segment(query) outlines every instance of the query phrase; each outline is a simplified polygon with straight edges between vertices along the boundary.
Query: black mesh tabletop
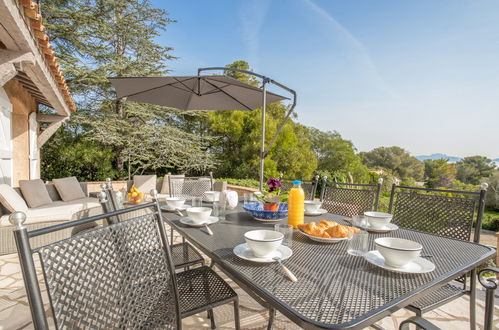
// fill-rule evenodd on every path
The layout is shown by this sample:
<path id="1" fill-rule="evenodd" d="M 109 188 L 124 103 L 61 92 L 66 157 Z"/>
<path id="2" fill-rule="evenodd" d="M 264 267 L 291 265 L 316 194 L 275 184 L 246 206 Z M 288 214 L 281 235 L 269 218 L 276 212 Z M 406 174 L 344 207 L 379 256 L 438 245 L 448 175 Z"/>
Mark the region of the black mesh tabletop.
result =
<path id="1" fill-rule="evenodd" d="M 481 264 L 495 255 L 495 250 L 478 244 L 440 237 L 410 230 L 401 229 L 385 234 L 377 234 L 369 233 L 369 249 L 374 250 L 374 238 L 386 236 L 403 238 L 419 242 L 423 245 L 423 255 L 432 255 L 431 261 L 437 266 L 433 272 L 422 274 L 400 274 L 384 270 L 370 264 L 362 258 L 347 254 L 347 240 L 336 244 L 326 244 L 312 241 L 295 229 L 292 246 L 293 255 L 283 263 L 298 277 L 298 282 L 291 282 L 285 277 L 277 264 L 259 264 L 240 259 L 231 252 L 235 246 L 244 242 L 243 234 L 247 231 L 257 229 L 273 229 L 273 225 L 254 220 L 238 206 L 236 210 L 228 211 L 226 219 L 210 226 L 214 234 L 210 236 L 202 229 L 185 226 L 179 222 L 178 216 L 167 214 L 168 219 L 177 230 L 216 262 L 219 267 L 251 295 L 256 295 L 304 328 L 363 328 L 408 305 L 427 293 L 432 291 Z M 306 221 L 333 220 L 345 224 L 344 217 L 331 214 L 326 214 L 319 217 L 306 217 Z"/>

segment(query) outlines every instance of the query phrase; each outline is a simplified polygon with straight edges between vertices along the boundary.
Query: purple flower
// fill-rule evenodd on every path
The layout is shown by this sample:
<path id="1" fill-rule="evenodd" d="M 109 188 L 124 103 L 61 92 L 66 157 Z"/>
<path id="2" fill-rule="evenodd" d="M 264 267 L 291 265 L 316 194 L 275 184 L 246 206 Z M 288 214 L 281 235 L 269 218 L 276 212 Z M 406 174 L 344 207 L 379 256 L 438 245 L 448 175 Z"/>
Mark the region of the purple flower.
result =
<path id="1" fill-rule="evenodd" d="M 268 192 L 272 192 L 282 187 L 282 185 L 279 179 L 275 178 L 269 178 L 266 183 L 269 188 Z"/>

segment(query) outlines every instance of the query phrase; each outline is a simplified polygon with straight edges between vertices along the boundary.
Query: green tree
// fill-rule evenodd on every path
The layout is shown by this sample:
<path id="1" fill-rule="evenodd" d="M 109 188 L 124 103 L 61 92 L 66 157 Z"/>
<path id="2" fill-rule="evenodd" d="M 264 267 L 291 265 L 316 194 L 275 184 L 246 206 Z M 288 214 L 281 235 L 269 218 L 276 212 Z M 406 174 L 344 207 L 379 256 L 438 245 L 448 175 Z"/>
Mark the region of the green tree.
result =
<path id="1" fill-rule="evenodd" d="M 123 174 L 125 162 L 130 162 L 135 172 L 168 168 L 175 168 L 184 171 L 196 171 L 203 172 L 214 166 L 214 159 L 212 154 L 206 152 L 207 138 L 185 131 L 181 119 L 187 116 L 161 107 L 118 100 L 107 78 L 114 76 L 158 76 L 167 74 L 166 61 L 172 59 L 171 48 L 159 45 L 156 39 L 173 21 L 164 10 L 152 7 L 149 0 L 48 0 L 43 3 L 43 15 L 46 19 L 52 42 L 65 72 L 65 77 L 77 103 L 78 112 L 72 116 L 73 122 L 81 126 L 81 133 L 86 138 L 111 148 L 116 158 L 116 168 Z"/>
<path id="2" fill-rule="evenodd" d="M 465 183 L 470 184 L 479 184 L 481 179 L 491 176 L 494 172 L 495 167 L 495 163 L 490 159 L 486 157 L 480 156 L 472 156 L 470 157 L 465 157 L 460 161 L 456 163 L 457 175 L 457 179 Z"/>
<path id="3" fill-rule="evenodd" d="M 367 167 L 362 164 L 360 157 L 356 154 L 356 150 L 352 142 L 342 138 L 338 132 L 323 132 L 318 129 L 310 127 L 308 130 L 308 137 L 312 144 L 312 148 L 318 160 L 318 170 L 327 172 L 330 179 L 335 179 L 339 181 L 353 181 L 361 183 L 368 182 L 370 177 Z"/>
<path id="4" fill-rule="evenodd" d="M 396 146 L 390 147 L 379 147 L 367 152 L 361 152 L 360 155 L 363 163 L 369 167 L 382 167 L 391 170 L 403 180 L 410 178 L 417 180 L 422 180 L 424 173 L 424 164 L 416 158 L 412 156 L 404 149 Z"/>
<path id="5" fill-rule="evenodd" d="M 440 159 L 434 160 L 428 159 L 424 161 L 424 168 L 426 183 L 427 188 L 452 188 L 454 181 L 456 178 L 456 170 L 454 164 L 449 164 L 447 159 Z"/>
<path id="6" fill-rule="evenodd" d="M 214 173 L 218 176 L 240 178 L 257 178 L 259 171 L 259 161 L 261 126 L 261 108 L 251 111 L 220 111 L 208 113 L 208 124 L 206 128 L 207 134 L 216 137 L 209 150 L 219 155 L 220 164 Z M 316 169 L 317 161 L 311 149 L 311 144 L 307 137 L 306 129 L 290 119 L 286 123 L 265 160 L 265 177 L 277 177 L 281 172 L 287 177 L 308 179 L 312 177 Z M 287 109 L 282 103 L 275 103 L 267 106 L 266 119 L 266 142 L 268 143 L 275 133 L 280 122 L 284 119 Z M 226 74 L 247 83 L 257 85 L 256 81 L 247 75 L 237 72 L 226 71 Z M 237 61 L 227 66 L 242 69 L 249 70 L 249 64 L 244 61 Z"/>
<path id="7" fill-rule="evenodd" d="M 84 139 L 81 135 L 73 134 L 70 129 L 59 129 L 42 148 L 41 156 L 41 178 L 44 180 L 50 180 L 57 178 L 71 176 L 75 176 L 82 181 L 100 181 L 110 177 L 114 177 L 116 173 L 113 162 L 115 157 L 110 147 L 104 147 L 98 143 Z"/>

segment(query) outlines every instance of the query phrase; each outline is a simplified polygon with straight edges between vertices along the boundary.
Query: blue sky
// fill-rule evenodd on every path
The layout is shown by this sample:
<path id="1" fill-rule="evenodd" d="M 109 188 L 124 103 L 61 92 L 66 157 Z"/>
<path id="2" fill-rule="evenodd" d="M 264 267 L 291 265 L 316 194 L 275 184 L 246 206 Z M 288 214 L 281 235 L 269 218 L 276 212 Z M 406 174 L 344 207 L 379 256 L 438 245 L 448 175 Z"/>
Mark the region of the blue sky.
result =
<path id="1" fill-rule="evenodd" d="M 298 94 L 297 110 L 299 122 L 325 130 L 336 130 L 353 142 L 359 151 L 367 151 L 379 146 L 399 145 L 415 155 L 440 152 L 456 156 L 483 155 L 495 158 L 499 157 L 499 1 L 420 0 L 416 1 L 324 0 L 212 0 L 208 1 L 182 0 L 155 0 L 153 6 L 165 8 L 178 22 L 170 26 L 160 39 L 160 43 L 174 48 L 173 55 L 180 58 L 169 63 L 173 75 L 195 75 L 198 67 L 211 66 L 222 66 L 240 59 L 247 60 L 254 71 L 268 76 L 296 90 Z"/>

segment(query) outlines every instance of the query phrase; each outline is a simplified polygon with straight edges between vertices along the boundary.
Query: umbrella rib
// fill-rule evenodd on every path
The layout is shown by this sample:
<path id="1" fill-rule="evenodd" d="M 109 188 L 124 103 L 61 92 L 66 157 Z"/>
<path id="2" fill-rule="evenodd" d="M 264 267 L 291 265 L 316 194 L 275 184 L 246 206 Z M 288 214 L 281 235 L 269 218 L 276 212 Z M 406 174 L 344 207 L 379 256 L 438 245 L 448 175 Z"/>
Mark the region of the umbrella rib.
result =
<path id="1" fill-rule="evenodd" d="M 171 83 L 163 84 L 159 86 L 144 90 L 138 92 L 123 96 L 121 97 L 129 97 L 154 90 L 168 86 L 179 89 L 185 91 L 187 90 L 185 90 L 176 86 L 173 86 L 173 84 L 181 81 L 176 80 L 176 78 L 173 78 L 177 81 Z M 188 92 L 193 92 L 187 87 L 186 87 Z M 192 77 L 185 80 L 193 79 Z"/>
<path id="2" fill-rule="evenodd" d="M 256 91 L 262 91 L 262 89 L 258 87 L 250 85 L 246 83 L 237 84 L 233 84 L 227 83 L 228 85 L 232 85 L 248 89 Z M 266 91 L 267 95 L 274 95 L 283 99 L 289 99 L 286 97 L 282 96 L 278 94 L 272 93 L 274 92 Z M 218 77 L 208 76 L 211 79 L 218 82 L 222 82 L 225 83 L 225 82 L 215 79 Z M 225 77 L 238 81 L 236 82 L 241 82 L 231 77 Z"/>
<path id="3" fill-rule="evenodd" d="M 215 85 L 206 80 L 205 81 L 205 82 L 220 90 L 220 91 L 234 100 L 246 108 L 247 110 L 252 111 L 253 109 L 249 107 L 231 95 L 226 92 Z"/>

